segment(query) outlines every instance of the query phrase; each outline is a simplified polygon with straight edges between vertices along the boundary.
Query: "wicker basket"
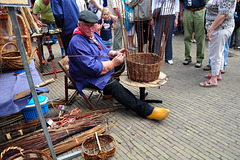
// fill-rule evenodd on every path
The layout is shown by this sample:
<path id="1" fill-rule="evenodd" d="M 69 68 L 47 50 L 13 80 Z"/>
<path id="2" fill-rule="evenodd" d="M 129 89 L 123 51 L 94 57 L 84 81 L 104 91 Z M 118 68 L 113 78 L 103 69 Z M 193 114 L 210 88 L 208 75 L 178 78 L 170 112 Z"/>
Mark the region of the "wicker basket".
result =
<path id="1" fill-rule="evenodd" d="M 10 147 L 4 150 L 1 154 L 1 160 L 5 159 L 8 160 L 52 160 L 52 158 L 48 155 L 42 151 L 40 150 L 25 150 L 25 152 L 22 148 L 14 146 L 12 147 Z M 5 156 L 5 154 L 10 150 L 15 150 L 21 152 L 16 154 L 9 156 L 11 157 L 9 157 Z"/>
<path id="2" fill-rule="evenodd" d="M 134 81 L 141 82 L 150 82 L 158 79 L 161 70 L 162 64 L 162 58 L 159 56 L 155 54 L 151 53 L 137 53 L 133 54 L 128 54 L 126 58 L 127 64 L 127 72 L 130 79 Z"/>
<path id="3" fill-rule="evenodd" d="M 107 159 L 114 156 L 114 155 L 116 151 L 117 145 L 115 140 L 111 135 L 103 134 L 101 135 L 98 136 L 98 137 L 101 148 L 101 150 L 98 149 L 98 146 L 97 141 L 95 137 L 91 137 L 85 140 L 82 144 L 82 154 L 84 159 L 87 160 L 92 160 Z"/>
<path id="4" fill-rule="evenodd" d="M 13 30 L 13 28 L 9 28 L 9 27 L 8 23 L 9 19 L 8 13 L 4 13 L 0 14 L 0 49 L 8 42 L 10 42 L 9 39 L 9 38 L 11 35 L 12 34 L 13 41 L 12 42 L 17 43 L 15 34 Z M 25 48 L 28 56 L 30 57 L 30 56 L 32 52 L 32 48 L 30 35 L 27 27 L 22 17 L 18 14 L 16 14 L 20 30 L 22 38 L 24 45 Z"/>
<path id="5" fill-rule="evenodd" d="M 12 70 L 22 69 L 24 68 L 20 53 L 16 44 L 12 42 L 7 42 L 2 48 L 0 54 L 0 60 L 1 66 L 3 70 L 7 70 L 14 69 Z M 28 55 L 27 54 L 28 62 L 29 63 L 30 63 L 30 59 Z"/>

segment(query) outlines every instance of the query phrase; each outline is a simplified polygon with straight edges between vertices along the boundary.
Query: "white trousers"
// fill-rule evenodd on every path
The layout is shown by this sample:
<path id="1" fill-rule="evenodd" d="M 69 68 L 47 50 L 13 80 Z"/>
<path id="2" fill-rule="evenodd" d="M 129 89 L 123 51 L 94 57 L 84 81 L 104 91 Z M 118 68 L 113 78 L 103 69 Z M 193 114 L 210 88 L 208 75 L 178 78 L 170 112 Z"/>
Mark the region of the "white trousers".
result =
<path id="1" fill-rule="evenodd" d="M 213 31 L 211 37 L 210 36 L 211 41 L 209 43 L 209 57 L 211 61 L 211 68 L 212 76 L 220 75 L 219 74 L 220 70 L 223 70 L 224 66 L 224 47 L 226 42 L 231 35 L 234 29 L 235 28 L 226 28 L 228 29 L 219 30 L 215 31 L 215 30 Z"/>

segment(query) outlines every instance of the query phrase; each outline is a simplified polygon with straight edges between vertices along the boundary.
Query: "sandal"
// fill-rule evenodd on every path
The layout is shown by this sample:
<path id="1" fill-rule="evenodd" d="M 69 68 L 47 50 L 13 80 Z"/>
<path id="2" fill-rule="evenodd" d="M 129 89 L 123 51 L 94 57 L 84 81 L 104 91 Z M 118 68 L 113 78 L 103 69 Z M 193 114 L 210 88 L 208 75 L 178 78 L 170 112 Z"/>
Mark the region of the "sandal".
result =
<path id="1" fill-rule="evenodd" d="M 202 82 L 200 84 L 201 87 L 216 87 L 217 85 L 218 84 L 213 84 L 209 79 L 208 81 Z"/>
<path id="2" fill-rule="evenodd" d="M 212 76 L 212 74 L 207 74 L 209 75 L 205 75 L 205 78 L 209 78 L 209 80 Z M 222 78 L 217 77 L 217 80 L 222 80 Z"/>

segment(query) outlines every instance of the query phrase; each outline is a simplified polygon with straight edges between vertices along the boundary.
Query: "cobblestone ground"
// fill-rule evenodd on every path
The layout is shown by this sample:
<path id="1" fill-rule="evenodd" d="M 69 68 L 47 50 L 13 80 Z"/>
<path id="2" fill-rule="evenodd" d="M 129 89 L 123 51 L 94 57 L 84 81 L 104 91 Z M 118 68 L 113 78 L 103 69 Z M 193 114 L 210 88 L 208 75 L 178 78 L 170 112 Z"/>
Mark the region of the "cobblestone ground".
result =
<path id="1" fill-rule="evenodd" d="M 111 134 L 116 139 L 118 147 L 115 156 L 110 159 L 115 160 L 121 160 L 134 159 L 138 160 L 159 159 L 177 159 L 175 160 L 184 159 L 240 159 L 240 123 L 240 71 L 240 51 L 231 49 L 228 60 L 228 65 L 222 79 L 217 87 L 209 88 L 203 88 L 199 86 L 200 82 L 205 81 L 204 75 L 210 73 L 200 68 L 195 68 L 196 56 L 196 44 L 194 44 L 192 49 L 193 53 L 192 63 L 186 67 L 182 63 L 184 59 L 184 49 L 183 34 L 173 36 L 173 60 L 174 64 L 170 65 L 164 62 L 162 68 L 162 72 L 169 76 L 168 82 L 160 88 L 147 88 L 148 95 L 146 99 L 159 99 L 163 100 L 163 104 L 150 104 L 153 106 L 163 107 L 171 110 L 169 115 L 164 121 L 154 121 L 138 117 L 134 112 L 123 109 L 108 114 L 109 124 L 117 122 L 107 133 Z M 64 98 L 63 73 L 59 73 L 55 83 L 48 86 L 51 92 L 47 95 L 50 100 L 57 97 Z M 87 103 L 78 95 L 72 106 L 87 109 Z M 60 49 L 58 43 L 53 46 L 53 52 L 55 56 L 55 65 L 61 58 Z M 107 101 L 100 100 L 97 107 L 101 109 L 111 104 L 111 100 Z M 124 85 L 129 89 L 137 96 L 139 96 L 139 88 Z M 208 61 L 208 46 L 206 41 L 205 58 L 203 62 L 203 66 L 207 65 Z M 49 61 L 44 67 L 44 72 L 48 72 L 52 71 L 52 66 Z M 42 76 L 43 80 L 54 77 L 54 75 Z M 34 49 L 36 44 L 32 44 Z M 69 154 L 75 150 L 64 154 Z M 45 54 L 47 52 L 44 46 Z M 84 159 L 80 156 L 78 159 Z"/>

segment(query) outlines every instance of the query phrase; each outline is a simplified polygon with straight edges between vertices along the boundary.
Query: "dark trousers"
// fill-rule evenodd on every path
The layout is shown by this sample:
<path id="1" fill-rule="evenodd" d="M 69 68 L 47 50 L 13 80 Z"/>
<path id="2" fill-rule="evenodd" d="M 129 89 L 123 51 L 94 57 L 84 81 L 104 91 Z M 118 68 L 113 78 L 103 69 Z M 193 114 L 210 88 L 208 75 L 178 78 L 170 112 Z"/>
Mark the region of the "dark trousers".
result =
<path id="1" fill-rule="evenodd" d="M 72 34 L 68 34 L 70 35 L 66 35 L 62 36 L 61 34 L 61 37 L 64 48 L 66 55 L 68 55 L 67 52 L 68 46 L 70 41 L 72 37 Z"/>
<path id="2" fill-rule="evenodd" d="M 137 34 L 138 46 L 138 51 L 140 52 L 144 52 L 143 50 L 144 44 L 146 44 L 148 40 L 149 42 L 148 47 L 148 51 L 152 53 L 153 51 L 154 53 L 154 38 L 152 28 L 150 24 L 150 21 L 148 20 L 144 21 L 136 21 L 134 22 L 135 28 Z"/>
<path id="3" fill-rule="evenodd" d="M 104 91 L 112 94 L 115 99 L 124 106 L 128 109 L 130 109 L 134 111 L 140 116 L 145 118 L 152 113 L 153 107 L 152 107 L 147 103 L 138 99 L 127 89 L 119 83 L 116 79 L 112 78 L 111 78 L 103 90 Z"/>

